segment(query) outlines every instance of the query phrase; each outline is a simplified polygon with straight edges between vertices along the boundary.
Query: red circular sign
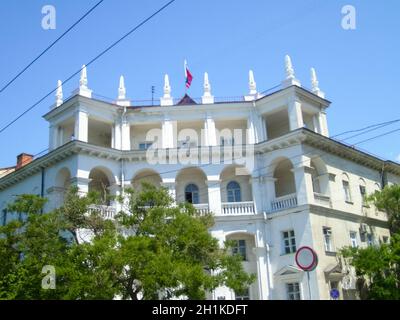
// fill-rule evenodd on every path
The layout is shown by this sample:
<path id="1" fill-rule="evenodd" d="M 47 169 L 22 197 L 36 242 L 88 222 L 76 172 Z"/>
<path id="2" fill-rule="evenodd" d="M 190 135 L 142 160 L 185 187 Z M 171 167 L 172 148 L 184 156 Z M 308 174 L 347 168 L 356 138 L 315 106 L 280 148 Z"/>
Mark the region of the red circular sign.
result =
<path id="1" fill-rule="evenodd" d="M 317 255 L 313 249 L 307 246 L 303 246 L 297 250 L 295 257 L 295 260 L 298 267 L 304 271 L 309 271 L 313 269 L 316 265 L 317 259 Z"/>

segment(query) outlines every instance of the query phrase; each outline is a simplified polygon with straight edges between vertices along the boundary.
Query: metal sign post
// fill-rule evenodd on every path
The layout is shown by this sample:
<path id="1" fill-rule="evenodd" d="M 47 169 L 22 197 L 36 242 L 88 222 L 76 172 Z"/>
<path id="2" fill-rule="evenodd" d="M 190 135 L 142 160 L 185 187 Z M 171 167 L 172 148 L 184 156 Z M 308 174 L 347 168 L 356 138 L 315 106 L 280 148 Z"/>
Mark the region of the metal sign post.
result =
<path id="1" fill-rule="evenodd" d="M 307 276 L 307 281 L 309 293 L 309 300 L 313 299 L 312 298 L 311 294 L 310 275 L 310 271 L 314 270 L 316 267 L 318 263 L 318 258 L 316 252 L 311 248 L 306 246 L 302 246 L 304 247 L 299 248 L 296 253 L 295 258 L 296 263 L 299 268 L 306 272 Z"/>

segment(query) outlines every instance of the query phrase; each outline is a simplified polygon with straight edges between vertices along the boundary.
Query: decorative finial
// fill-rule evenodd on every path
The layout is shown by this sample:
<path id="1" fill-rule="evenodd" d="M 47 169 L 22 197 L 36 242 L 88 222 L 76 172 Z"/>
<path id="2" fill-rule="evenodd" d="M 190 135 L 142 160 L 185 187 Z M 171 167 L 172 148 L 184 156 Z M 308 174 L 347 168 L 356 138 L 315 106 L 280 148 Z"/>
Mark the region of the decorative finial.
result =
<path id="1" fill-rule="evenodd" d="M 315 94 L 323 98 L 325 98 L 325 96 L 324 92 L 321 91 L 319 87 L 319 82 L 317 78 L 316 72 L 314 68 L 311 68 L 311 87 L 312 85 L 311 91 Z"/>
<path id="2" fill-rule="evenodd" d="M 120 77 L 118 93 L 118 100 L 125 100 L 126 98 L 126 90 L 124 81 L 124 77 L 121 75 Z"/>
<path id="3" fill-rule="evenodd" d="M 171 89 L 169 81 L 169 77 L 168 74 L 165 74 L 164 81 L 164 98 L 170 97 Z"/>
<path id="4" fill-rule="evenodd" d="M 171 89 L 169 81 L 169 77 L 168 74 L 165 74 L 164 79 L 164 93 L 163 97 L 160 98 L 160 102 L 161 106 L 166 106 L 173 105 L 173 100 L 171 96 Z"/>
<path id="5" fill-rule="evenodd" d="M 253 95 L 257 94 L 256 83 L 254 79 L 254 75 L 252 70 L 249 70 L 249 94 L 252 95 Z"/>
<path id="6" fill-rule="evenodd" d="M 63 104 L 63 96 L 62 85 L 62 81 L 60 80 L 59 79 L 57 83 L 56 98 L 56 107 L 61 106 L 59 105 Z"/>
<path id="7" fill-rule="evenodd" d="M 285 69 L 286 77 L 282 84 L 283 88 L 289 87 L 295 85 L 301 87 L 300 81 L 299 80 L 295 78 L 295 74 L 291 59 L 289 55 L 286 55 L 285 58 Z"/>
<path id="8" fill-rule="evenodd" d="M 206 71 L 204 74 L 204 83 L 203 87 L 204 89 L 204 93 L 202 97 L 202 103 L 205 104 L 210 104 L 214 103 L 214 98 L 211 94 L 211 86 L 209 81 L 208 74 Z"/>
<path id="9" fill-rule="evenodd" d="M 88 82 L 87 77 L 87 70 L 85 65 L 83 65 L 81 70 L 80 83 L 80 88 L 81 88 L 87 89 L 88 87 L 87 86 Z"/>
<path id="10" fill-rule="evenodd" d="M 290 56 L 288 55 L 286 55 L 285 58 L 285 63 L 286 79 L 293 79 L 295 78 L 294 71 Z"/>

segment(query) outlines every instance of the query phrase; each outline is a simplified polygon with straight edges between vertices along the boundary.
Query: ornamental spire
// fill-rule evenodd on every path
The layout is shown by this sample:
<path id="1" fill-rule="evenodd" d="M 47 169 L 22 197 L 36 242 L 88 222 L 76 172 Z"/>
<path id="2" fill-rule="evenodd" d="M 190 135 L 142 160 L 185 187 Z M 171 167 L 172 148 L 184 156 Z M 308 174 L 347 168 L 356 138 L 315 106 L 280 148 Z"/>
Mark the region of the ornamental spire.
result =
<path id="1" fill-rule="evenodd" d="M 214 103 L 214 98 L 211 94 L 211 86 L 209 81 L 208 74 L 206 71 L 204 74 L 204 86 L 203 84 L 204 92 L 202 98 L 202 103 L 205 104 L 210 104 Z"/>
<path id="2" fill-rule="evenodd" d="M 283 88 L 284 88 L 295 85 L 301 87 L 300 81 L 299 80 L 295 78 L 295 74 L 291 59 L 289 55 L 286 55 L 285 58 L 285 69 L 286 77 L 284 81 L 282 83 Z"/>
<path id="3" fill-rule="evenodd" d="M 87 74 L 87 70 L 85 65 L 83 65 L 81 69 L 80 79 L 79 84 L 79 88 L 73 92 L 81 96 L 88 97 L 86 98 L 91 98 L 92 96 L 92 90 L 89 89 L 87 85 L 88 83 Z"/>
<path id="4" fill-rule="evenodd" d="M 254 77 L 253 71 L 251 70 L 249 70 L 249 93 L 250 95 L 254 95 L 257 94 L 256 83 Z"/>
<path id="5" fill-rule="evenodd" d="M 160 98 L 160 102 L 161 106 L 166 106 L 173 105 L 173 100 L 171 96 L 171 87 L 169 82 L 169 78 L 168 74 L 165 74 L 164 79 L 164 93 L 163 97 Z"/>
<path id="6" fill-rule="evenodd" d="M 124 81 L 124 77 L 121 75 L 120 77 L 118 93 L 118 100 L 125 100 L 126 98 L 126 90 Z"/>
<path id="7" fill-rule="evenodd" d="M 62 81 L 60 80 L 59 79 L 57 83 L 56 98 L 56 107 L 58 107 L 63 104 L 63 96 L 62 85 Z"/>
<path id="8" fill-rule="evenodd" d="M 316 72 L 314 68 L 312 68 L 310 69 L 311 79 L 311 91 L 315 94 L 321 97 L 321 98 L 325 98 L 325 96 L 324 92 L 321 91 L 319 87 L 319 82 L 317 78 Z"/>

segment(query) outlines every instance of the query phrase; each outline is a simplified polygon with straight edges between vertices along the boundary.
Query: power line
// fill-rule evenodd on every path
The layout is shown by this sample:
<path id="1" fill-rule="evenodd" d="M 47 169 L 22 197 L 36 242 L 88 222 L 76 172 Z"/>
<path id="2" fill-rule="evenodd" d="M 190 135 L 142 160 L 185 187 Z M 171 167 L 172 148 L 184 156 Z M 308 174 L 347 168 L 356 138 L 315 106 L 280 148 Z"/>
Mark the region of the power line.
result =
<path id="1" fill-rule="evenodd" d="M 372 128 L 377 127 L 382 125 L 383 126 L 389 125 L 400 121 L 400 119 L 396 119 L 394 120 L 388 121 L 380 123 L 367 126 L 360 129 L 346 131 L 332 136 L 329 138 L 334 138 L 350 133 L 354 133 L 366 130 Z"/>
<path id="2" fill-rule="evenodd" d="M 114 47 L 134 32 L 162 11 L 172 4 L 175 0 L 171 0 L 160 8 L 129 31 L 116 41 L 109 46 L 96 56 L 87 63 L 86 62 L 86 66 L 89 66 Z M 35 103 L 28 108 L 20 114 L 14 119 L 0 129 L 0 134 L 13 124 L 38 105 L 48 97 L 55 91 L 60 87 L 58 86 L 53 89 Z M 62 81 L 64 84 L 68 82 L 76 75 L 81 72 L 81 68 L 66 79 Z"/>
<path id="3" fill-rule="evenodd" d="M 27 65 L 16 75 L 10 80 L 0 89 L 0 93 L 1 93 L 8 87 L 18 78 L 29 68 L 47 52 L 68 33 L 76 26 L 93 11 L 105 0 L 101 0 L 97 3 L 80 18 L 72 25 L 62 34 L 44 50 L 35 58 Z"/>

